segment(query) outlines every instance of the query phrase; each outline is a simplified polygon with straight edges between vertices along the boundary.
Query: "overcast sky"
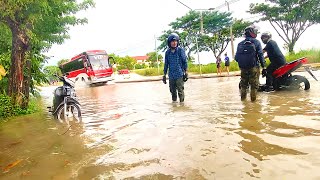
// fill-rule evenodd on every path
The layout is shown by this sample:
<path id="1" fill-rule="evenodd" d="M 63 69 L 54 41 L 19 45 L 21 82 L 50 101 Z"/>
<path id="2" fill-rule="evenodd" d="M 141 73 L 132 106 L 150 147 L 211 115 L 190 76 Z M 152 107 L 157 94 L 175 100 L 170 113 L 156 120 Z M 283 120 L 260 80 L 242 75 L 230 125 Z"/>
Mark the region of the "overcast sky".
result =
<path id="1" fill-rule="evenodd" d="M 49 56 L 54 56 L 49 60 L 48 65 L 55 65 L 61 59 L 69 59 L 75 55 L 87 50 L 101 49 L 105 50 L 109 53 L 115 53 L 121 56 L 127 55 L 132 56 L 144 55 L 149 52 L 154 51 L 155 47 L 155 36 L 160 36 L 162 31 L 169 29 L 168 24 L 178 18 L 184 15 L 190 10 L 175 0 L 108 0 L 95 0 L 96 6 L 85 11 L 79 13 L 79 17 L 86 17 L 88 20 L 88 24 L 71 27 L 69 33 L 71 38 L 67 40 L 61 45 L 54 45 L 47 54 Z M 320 43 L 317 42 L 320 30 L 320 25 L 309 28 L 302 36 L 295 47 L 296 50 L 312 48 L 320 48 Z M 240 0 L 230 5 L 230 9 L 234 17 L 246 19 L 255 16 L 245 12 L 249 9 L 249 3 L 264 2 L 264 0 Z M 205 9 L 214 8 L 224 4 L 225 0 L 179 0 L 193 9 Z M 283 47 L 284 43 L 268 23 L 262 22 L 257 24 L 260 27 L 260 31 L 270 31 L 273 35 L 273 39 L 277 41 L 280 47 Z M 207 53 L 200 53 L 200 62 L 204 64 L 216 61 L 211 51 Z M 220 11 L 227 11 L 227 7 L 225 6 L 218 9 Z M 227 47 L 227 52 L 231 55 L 231 47 Z M 156 44 L 161 44 L 158 40 Z M 234 43 L 236 45 L 239 40 Z"/>

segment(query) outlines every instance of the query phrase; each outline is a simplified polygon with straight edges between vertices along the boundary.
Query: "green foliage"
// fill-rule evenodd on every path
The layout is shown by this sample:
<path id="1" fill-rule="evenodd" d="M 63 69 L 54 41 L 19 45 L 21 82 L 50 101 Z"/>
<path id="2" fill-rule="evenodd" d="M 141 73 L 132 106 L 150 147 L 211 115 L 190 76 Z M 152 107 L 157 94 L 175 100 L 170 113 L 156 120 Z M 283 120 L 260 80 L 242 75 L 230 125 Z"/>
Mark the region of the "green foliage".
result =
<path id="1" fill-rule="evenodd" d="M 243 29 L 252 23 L 241 20 L 232 20 L 231 14 L 226 12 L 210 11 L 206 11 L 202 12 L 203 22 L 203 26 L 204 34 L 200 34 L 201 25 L 200 16 L 201 18 L 200 12 L 195 11 L 191 11 L 187 14 L 177 19 L 169 24 L 172 30 L 164 31 L 159 40 L 163 41 L 159 48 L 165 50 L 167 47 L 167 38 L 170 33 L 175 32 L 179 34 L 181 41 L 181 45 L 187 52 L 188 57 L 189 61 L 192 61 L 191 52 L 196 52 L 196 40 L 198 41 L 199 47 L 199 51 L 212 51 L 216 57 L 220 56 L 225 50 L 228 45 L 230 41 L 230 27 L 233 22 L 233 33 L 235 38 L 242 36 L 243 32 Z"/>
<path id="2" fill-rule="evenodd" d="M 158 74 L 158 69 L 156 68 L 150 68 L 144 69 L 134 70 L 133 72 L 140 75 L 145 76 L 156 76 L 163 75 L 163 67 L 161 68 L 159 68 L 159 72 Z"/>
<path id="3" fill-rule="evenodd" d="M 119 56 L 114 54 L 109 54 L 110 57 L 114 57 L 113 58 L 117 65 L 117 70 L 125 69 L 129 69 L 130 70 L 134 69 L 135 59 L 131 57 L 128 56 L 122 57 Z"/>
<path id="4" fill-rule="evenodd" d="M 2 64 L 8 72 L 16 72 L 14 73 L 9 73 L 11 82 L 12 83 L 17 79 L 17 84 L 23 83 L 23 88 L 14 86 L 8 87 L 7 76 L 1 81 L 1 85 L 5 82 L 4 86 L 1 86 L 1 91 L 5 89 L 9 89 L 9 93 L 14 97 L 14 103 L 21 105 L 27 102 L 21 102 L 22 97 L 28 97 L 30 87 L 32 93 L 35 93 L 35 85 L 46 82 L 46 78 L 42 71 L 43 65 L 47 58 L 42 54 L 50 48 L 54 43 L 61 44 L 67 38 L 69 38 L 68 31 L 70 27 L 74 25 L 83 24 L 88 21 L 84 18 L 78 18 L 75 16 L 77 12 L 87 9 L 92 6 L 95 6 L 93 0 L 84 0 L 80 2 L 72 0 L 58 0 L 54 1 L 48 0 L 19 0 L 17 1 L 10 0 L 6 1 L 0 1 L 0 60 Z M 11 64 L 10 56 L 3 58 L 6 54 L 11 52 L 15 54 L 13 62 L 21 62 L 23 67 L 21 72 L 16 63 Z M 22 83 L 22 78 L 16 78 L 20 73 L 24 75 L 25 81 Z M 12 36 L 19 42 L 12 44 Z M 7 64 L 10 68 L 6 68 Z"/>
<path id="5" fill-rule="evenodd" d="M 68 59 L 62 59 L 58 61 L 57 64 L 58 67 L 63 64 L 69 61 Z"/>
<path id="6" fill-rule="evenodd" d="M 56 75 L 61 76 L 62 74 L 60 69 L 58 68 L 60 67 L 54 66 L 46 66 L 43 71 L 46 75 L 47 78 L 49 82 L 58 81 L 58 77 L 57 79 Z"/>
<path id="7" fill-rule="evenodd" d="M 39 100 L 35 98 L 31 99 L 31 100 L 27 109 L 22 109 L 18 106 L 14 106 L 11 101 L 11 98 L 8 96 L 4 94 L 0 94 L 0 119 L 8 118 L 8 117 L 20 115 L 30 114 L 36 112 L 40 110 Z"/>
<path id="8" fill-rule="evenodd" d="M 143 69 L 147 67 L 146 64 L 135 64 L 134 67 L 134 69 Z"/>
<path id="9" fill-rule="evenodd" d="M 202 74 L 217 73 L 217 71 L 216 64 L 214 63 L 209 63 L 211 64 L 203 65 L 201 67 Z M 199 65 L 194 64 L 190 64 L 192 65 L 189 65 L 189 72 L 195 74 L 200 74 L 200 70 Z M 232 61 L 230 62 L 229 71 L 239 71 L 238 63 L 234 61 Z M 225 67 L 223 62 L 221 67 L 224 72 L 225 68 Z"/>
<path id="10" fill-rule="evenodd" d="M 202 51 L 207 51 L 211 50 L 216 58 L 222 54 L 224 52 L 228 45 L 231 39 L 230 36 L 230 28 L 227 26 L 220 26 L 219 29 L 212 29 L 211 32 L 207 31 L 207 34 L 200 36 L 199 41 L 199 50 Z M 234 39 L 235 38 L 241 37 L 246 26 L 250 25 L 251 23 L 246 21 L 240 20 L 234 20 L 232 27 Z M 228 19 L 226 18 L 228 18 L 225 14 L 225 22 L 223 23 L 226 23 Z M 218 16 L 219 17 L 223 15 Z M 210 22 L 213 23 L 215 22 Z"/>
<path id="11" fill-rule="evenodd" d="M 121 69 L 127 69 L 132 70 L 134 66 L 135 61 L 132 57 L 126 56 L 124 57 L 122 57 L 118 59 L 117 64 L 118 64 L 120 65 L 116 67 L 120 70 Z"/>
<path id="12" fill-rule="evenodd" d="M 285 42 L 289 52 L 293 52 L 294 47 L 296 43 L 303 33 L 311 26 L 320 22 L 320 0 L 282 0 L 278 1 L 272 0 L 266 0 L 267 4 L 263 3 L 250 5 L 250 13 L 262 15 L 261 21 L 269 21 L 272 26 L 277 32 L 277 33 Z"/>
<path id="13" fill-rule="evenodd" d="M 202 74 L 214 73 L 218 70 L 216 70 L 216 65 L 213 63 L 212 63 L 205 65 L 201 65 L 201 70 Z M 199 65 L 190 65 L 188 71 L 189 73 L 196 74 L 200 74 L 200 69 Z"/>
<path id="14" fill-rule="evenodd" d="M 158 59 L 159 64 L 163 59 L 162 55 L 158 53 L 154 52 L 149 52 L 151 53 L 147 53 L 148 58 L 147 61 L 150 62 L 150 67 L 157 67 L 157 57 Z"/>
<path id="15" fill-rule="evenodd" d="M 302 50 L 297 53 L 293 54 L 290 54 L 286 55 L 286 61 L 288 62 L 298 59 L 302 57 L 306 57 L 308 59 L 308 63 L 320 63 L 320 50 L 315 49 L 312 49 L 308 50 Z"/>
<path id="16" fill-rule="evenodd" d="M 12 40 L 11 35 L 10 29 L 3 23 L 0 20 L 0 56 L 3 52 L 4 53 L 10 52 Z"/>
<path id="17" fill-rule="evenodd" d="M 0 118 L 4 118 L 9 117 L 15 115 L 14 110 L 15 109 L 11 102 L 11 98 L 8 96 L 1 94 L 0 95 Z"/>

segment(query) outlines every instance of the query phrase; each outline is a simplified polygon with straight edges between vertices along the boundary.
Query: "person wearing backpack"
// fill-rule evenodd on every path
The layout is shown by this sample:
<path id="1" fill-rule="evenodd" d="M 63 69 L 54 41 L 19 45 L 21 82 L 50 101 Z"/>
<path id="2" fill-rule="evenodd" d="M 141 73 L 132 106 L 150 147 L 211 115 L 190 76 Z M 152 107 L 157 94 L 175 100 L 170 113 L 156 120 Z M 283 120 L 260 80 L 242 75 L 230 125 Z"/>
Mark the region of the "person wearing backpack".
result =
<path id="1" fill-rule="evenodd" d="M 235 59 L 238 63 L 239 67 L 241 71 L 240 92 L 242 101 L 246 99 L 247 93 L 247 89 L 250 83 L 250 93 L 251 101 L 255 101 L 258 88 L 259 88 L 260 64 L 263 69 L 262 74 L 264 77 L 267 73 L 265 66 L 265 62 L 262 49 L 261 44 L 256 38 L 258 33 L 258 29 L 254 26 L 250 26 L 245 29 L 245 40 L 241 41 L 238 45 L 236 54 Z"/>
<path id="2" fill-rule="evenodd" d="M 273 87 L 273 83 L 274 79 L 272 75 L 273 72 L 280 67 L 286 64 L 286 61 L 284 56 L 280 50 L 280 49 L 275 41 L 271 39 L 272 37 L 271 33 L 269 32 L 264 32 L 263 34 L 262 32 L 261 38 L 262 42 L 266 45 L 262 51 L 267 53 L 267 56 L 264 58 L 269 58 L 270 62 L 270 63 L 267 68 L 266 82 L 266 86 L 265 87 L 266 91 L 270 91 L 274 90 Z"/>
<path id="3" fill-rule="evenodd" d="M 165 53 L 164 73 L 162 81 L 165 85 L 167 83 L 166 79 L 166 75 L 169 68 L 169 86 L 172 97 L 172 102 L 177 102 L 177 94 L 178 94 L 180 102 L 181 103 L 183 103 L 185 98 L 184 91 L 184 82 L 188 81 L 188 77 L 187 68 L 188 70 L 187 60 L 185 52 L 183 48 L 179 47 L 179 36 L 175 33 L 171 33 L 173 34 L 170 34 L 167 40 L 168 49 Z"/>

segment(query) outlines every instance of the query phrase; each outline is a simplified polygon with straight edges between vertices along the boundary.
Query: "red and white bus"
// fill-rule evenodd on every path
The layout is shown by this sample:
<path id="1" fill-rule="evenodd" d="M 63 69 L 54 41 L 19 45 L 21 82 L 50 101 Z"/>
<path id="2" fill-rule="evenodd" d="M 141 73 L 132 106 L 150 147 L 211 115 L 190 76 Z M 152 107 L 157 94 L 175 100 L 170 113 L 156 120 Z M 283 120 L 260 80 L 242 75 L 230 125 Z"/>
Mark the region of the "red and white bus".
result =
<path id="1" fill-rule="evenodd" d="M 109 57 L 105 50 L 91 50 L 82 53 L 74 57 L 69 61 L 59 66 L 63 74 L 68 73 L 67 77 L 76 82 L 80 81 L 84 82 L 89 85 L 93 84 L 102 83 L 106 83 L 109 81 L 114 80 L 113 71 L 112 66 L 114 62 L 110 62 L 113 58 Z"/>

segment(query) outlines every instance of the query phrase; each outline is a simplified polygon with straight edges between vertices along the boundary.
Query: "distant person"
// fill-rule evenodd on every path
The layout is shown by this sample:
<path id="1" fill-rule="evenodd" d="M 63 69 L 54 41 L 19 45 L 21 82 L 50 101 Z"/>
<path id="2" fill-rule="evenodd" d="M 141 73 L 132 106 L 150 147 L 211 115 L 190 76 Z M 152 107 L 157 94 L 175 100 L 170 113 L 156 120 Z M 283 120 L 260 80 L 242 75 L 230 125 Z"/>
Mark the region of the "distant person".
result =
<path id="1" fill-rule="evenodd" d="M 277 69 L 287 63 L 284 56 L 280 50 L 280 49 L 275 41 L 271 39 L 272 37 L 271 33 L 267 32 L 263 32 L 265 33 L 262 33 L 261 38 L 262 42 L 267 45 L 263 48 L 263 52 L 267 52 L 267 56 L 264 58 L 269 58 L 270 62 L 270 63 L 267 68 L 266 81 L 266 87 L 265 87 L 267 91 L 273 90 L 273 83 L 274 79 L 272 75 L 273 72 Z"/>
<path id="2" fill-rule="evenodd" d="M 250 26 L 245 29 L 245 39 L 238 44 L 237 51 L 235 56 L 235 60 L 237 61 L 241 71 L 240 92 L 241 100 L 245 100 L 247 93 L 247 88 L 250 83 L 250 93 L 251 101 L 255 101 L 258 88 L 259 88 L 260 64 L 263 69 L 262 72 L 263 76 L 266 75 L 265 62 L 261 45 L 261 43 L 256 39 L 258 31 L 255 26 Z"/>
<path id="3" fill-rule="evenodd" d="M 217 71 L 217 75 L 218 75 L 220 74 L 220 76 L 222 71 L 221 70 L 221 65 L 222 61 L 220 56 L 218 56 L 216 62 Z"/>
<path id="4" fill-rule="evenodd" d="M 188 75 L 187 71 L 188 67 L 185 52 L 183 48 L 179 47 L 179 36 L 175 33 L 171 33 L 173 34 L 170 34 L 167 40 L 168 49 L 165 54 L 164 74 L 162 79 L 164 84 L 166 84 L 166 75 L 169 67 L 169 83 L 170 91 L 172 96 L 172 100 L 173 102 L 177 102 L 177 94 L 178 92 L 180 104 L 181 103 L 183 103 L 185 98 L 184 91 L 184 84 L 188 79 Z"/>
<path id="5" fill-rule="evenodd" d="M 230 60 L 226 52 L 225 54 L 225 58 L 224 58 L 226 70 L 228 75 L 229 75 L 229 72 Z"/>

